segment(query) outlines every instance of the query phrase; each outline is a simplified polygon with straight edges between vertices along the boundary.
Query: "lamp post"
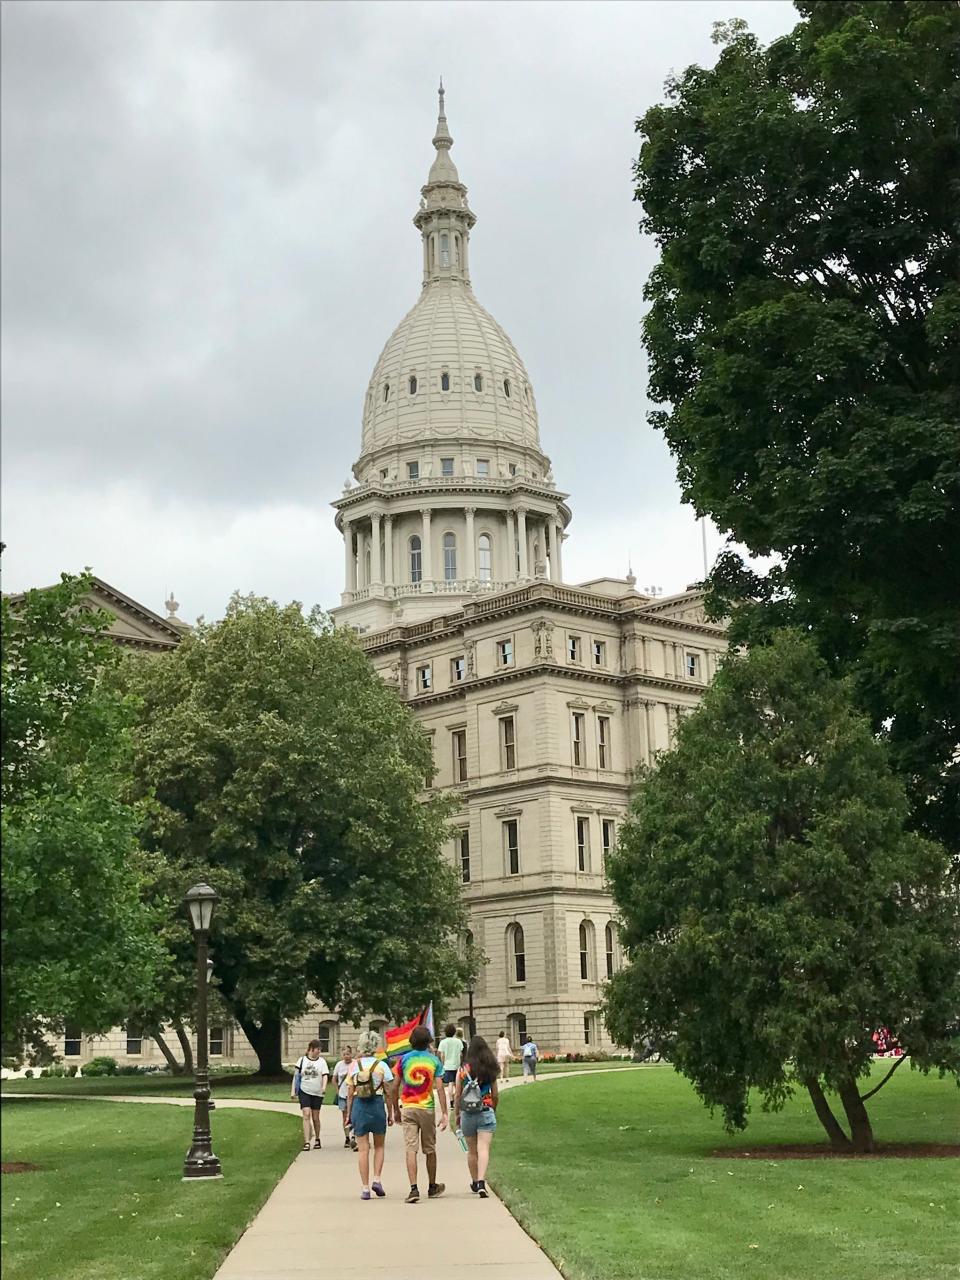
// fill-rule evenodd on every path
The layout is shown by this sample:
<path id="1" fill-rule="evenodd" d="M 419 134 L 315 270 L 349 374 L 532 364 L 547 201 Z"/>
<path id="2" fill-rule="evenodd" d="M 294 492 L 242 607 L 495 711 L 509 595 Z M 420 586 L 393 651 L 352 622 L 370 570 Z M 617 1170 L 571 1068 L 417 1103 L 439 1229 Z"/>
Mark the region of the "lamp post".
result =
<path id="1" fill-rule="evenodd" d="M 208 961 L 208 938 L 214 907 L 219 899 L 215 891 L 207 884 L 202 883 L 192 886 L 184 899 L 197 945 L 197 1048 L 195 1072 L 195 1106 L 193 1140 L 184 1163 L 183 1180 L 223 1177 L 220 1162 L 212 1151 L 209 1112 L 210 1095 L 208 1065 L 207 988 L 212 965 Z"/>
<path id="2" fill-rule="evenodd" d="M 475 1037 L 477 1033 L 476 1028 L 476 1023 L 474 1015 L 474 981 L 472 978 L 467 986 L 468 1006 L 468 1019 L 471 1039 Z"/>

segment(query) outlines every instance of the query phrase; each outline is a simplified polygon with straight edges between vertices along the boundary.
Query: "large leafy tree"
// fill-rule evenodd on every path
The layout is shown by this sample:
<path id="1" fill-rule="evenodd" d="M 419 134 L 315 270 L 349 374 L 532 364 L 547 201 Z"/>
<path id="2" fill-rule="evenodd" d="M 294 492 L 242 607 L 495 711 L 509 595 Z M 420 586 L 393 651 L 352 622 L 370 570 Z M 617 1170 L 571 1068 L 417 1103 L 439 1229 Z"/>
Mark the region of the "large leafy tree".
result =
<path id="1" fill-rule="evenodd" d="M 960 7 L 951 0 L 796 0 L 801 20 L 788 35 L 763 48 L 739 20 L 717 32 L 723 47 L 714 69 L 693 66 L 668 84 L 667 103 L 651 108 L 636 125 L 644 140 L 635 173 L 644 226 L 660 245 L 660 260 L 646 286 L 651 397 L 665 406 L 651 415 L 676 457 L 685 498 L 751 552 L 776 561 L 770 573 L 758 573 L 728 552 L 711 575 L 717 613 L 733 610 L 733 640 L 757 644 L 785 622 L 812 628 L 833 668 L 854 673 L 857 698 L 890 743 L 894 763 L 907 783 L 917 826 L 960 849 L 960 412 Z"/>
<path id="2" fill-rule="evenodd" d="M 673 1060 L 709 1106 L 721 1108 L 728 1128 L 745 1126 L 750 1088 L 759 1089 L 765 1106 L 778 1108 L 796 1085 L 806 1088 L 834 1147 L 870 1151 L 874 1139 L 859 1080 L 869 1072 L 875 1030 L 888 1027 L 920 1068 L 960 1071 L 960 1039 L 950 1034 L 960 1010 L 960 915 L 955 894 L 947 891 L 948 856 L 942 846 L 905 827 L 908 809 L 903 789 L 866 717 L 851 704 L 848 683 L 831 677 L 809 638 L 785 631 L 770 645 L 727 661 L 697 711 L 681 723 L 677 744 L 640 783 L 607 873 L 622 916 L 628 963 L 608 986 L 606 1021 L 621 1044 L 645 1034 L 674 1040 Z M 836 1091 L 849 1125 L 848 1137 L 827 1098 L 827 1089 Z"/>
<path id="3" fill-rule="evenodd" d="M 143 814 L 124 797 L 129 783 L 131 704 L 110 684 L 109 671 L 117 662 L 117 648 L 102 635 L 110 617 L 87 607 L 90 579 L 65 575 L 57 586 L 2 600 L 3 651 L 2 656 L 2 934 L 4 961 L 2 1028 L 5 1055 L 40 1057 L 50 1054 L 45 1037 L 70 1019 L 92 1032 L 105 1030 L 119 1019 L 132 1001 L 149 999 L 161 959 L 149 911 L 141 904 L 136 835 Z"/>
<path id="4" fill-rule="evenodd" d="M 433 768 L 430 742 L 394 693 L 378 677 L 351 635 L 326 627 L 321 615 L 251 597 L 234 597 L 222 622 L 198 625 L 171 656 L 130 659 L 124 677 L 142 705 L 135 767 L 140 791 L 156 798 L 143 834 L 146 848 L 159 852 L 177 872 L 180 893 L 199 876 L 209 881 L 223 898 L 214 920 L 212 944 L 220 992 L 258 1054 L 262 1073 L 281 1072 L 281 1022 L 305 1012 L 309 992 L 350 1018 L 371 1011 L 394 1017 L 462 988 L 466 965 L 457 945 L 464 921 L 457 882 L 442 853 L 448 809 L 441 800 L 422 802 L 421 792 Z"/>

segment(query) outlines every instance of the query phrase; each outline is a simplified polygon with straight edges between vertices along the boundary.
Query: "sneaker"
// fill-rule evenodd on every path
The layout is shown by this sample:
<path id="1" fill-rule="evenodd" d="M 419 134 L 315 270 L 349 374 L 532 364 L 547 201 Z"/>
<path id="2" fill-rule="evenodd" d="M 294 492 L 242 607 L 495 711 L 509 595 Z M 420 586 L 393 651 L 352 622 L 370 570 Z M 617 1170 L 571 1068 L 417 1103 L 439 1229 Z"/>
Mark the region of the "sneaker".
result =
<path id="1" fill-rule="evenodd" d="M 318 1150 L 322 1149 L 320 1138 L 314 1140 L 313 1147 L 314 1150 Z"/>
<path id="2" fill-rule="evenodd" d="M 376 1181 L 372 1183 L 372 1192 L 379 1198 L 383 1198 L 386 1194 L 380 1182 Z"/>
<path id="3" fill-rule="evenodd" d="M 353 1152 L 356 1152 L 358 1149 L 357 1143 L 355 1137 L 351 1136 L 349 1140 L 349 1144 Z"/>
<path id="4" fill-rule="evenodd" d="M 344 1143 L 344 1149 L 349 1149 L 351 1146 L 351 1140 L 349 1136 L 345 1136 Z"/>
<path id="5" fill-rule="evenodd" d="M 371 1200 L 371 1194 L 370 1190 L 364 1189 L 361 1192 L 361 1199 L 365 1201 Z"/>
<path id="6" fill-rule="evenodd" d="M 475 1181 L 471 1181 L 470 1185 L 470 1189 L 472 1193 L 477 1193 L 479 1188 L 479 1184 Z"/>
<path id="7" fill-rule="evenodd" d="M 445 1183 L 436 1183 L 429 1186 L 428 1191 L 428 1198 L 436 1198 L 442 1195 L 445 1190 Z"/>
<path id="8" fill-rule="evenodd" d="M 411 1188 L 404 1202 L 408 1204 L 414 1204 L 419 1202 L 419 1190 L 416 1188 Z"/>
<path id="9" fill-rule="evenodd" d="M 477 1188 L 478 1194 L 480 1198 L 488 1198 L 488 1193 L 484 1182 L 479 1182 Z"/>

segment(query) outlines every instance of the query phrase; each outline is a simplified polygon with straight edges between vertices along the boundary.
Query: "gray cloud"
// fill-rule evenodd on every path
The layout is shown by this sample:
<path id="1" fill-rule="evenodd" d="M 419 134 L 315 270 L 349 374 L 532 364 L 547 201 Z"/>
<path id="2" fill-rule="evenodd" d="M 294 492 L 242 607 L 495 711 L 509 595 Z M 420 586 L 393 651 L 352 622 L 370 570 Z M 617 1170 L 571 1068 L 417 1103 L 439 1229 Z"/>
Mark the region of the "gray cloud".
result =
<path id="1" fill-rule="evenodd" d="M 700 572 L 699 540 L 690 511 L 681 509 L 668 450 L 645 423 L 641 287 L 656 250 L 639 236 L 631 180 L 635 117 L 658 99 L 669 71 L 715 58 L 709 24 L 735 12 L 725 0 L 649 0 L 642 4 L 149 2 L 10 2 L 3 7 L 3 367 L 5 588 L 15 589 L 85 564 L 153 606 L 174 586 L 188 616 L 217 614 L 232 586 L 329 604 L 338 600 L 342 557 L 329 508 L 358 450 L 361 400 L 380 347 L 419 291 L 419 237 L 410 223 L 432 155 L 436 77 L 443 71 L 456 159 L 479 219 L 471 245 L 475 292 L 512 335 L 536 386 L 543 442 L 575 511 L 565 566 L 571 579 L 624 571 L 630 553 L 639 577 L 675 589 Z M 787 3 L 753 0 L 744 13 L 764 40 L 790 28 L 796 15 Z"/>

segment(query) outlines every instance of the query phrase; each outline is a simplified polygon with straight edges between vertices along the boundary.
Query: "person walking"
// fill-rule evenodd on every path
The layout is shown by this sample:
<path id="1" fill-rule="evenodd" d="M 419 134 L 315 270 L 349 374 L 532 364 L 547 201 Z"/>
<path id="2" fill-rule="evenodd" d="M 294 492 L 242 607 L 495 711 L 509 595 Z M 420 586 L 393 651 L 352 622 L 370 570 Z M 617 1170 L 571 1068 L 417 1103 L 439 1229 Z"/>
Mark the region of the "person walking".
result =
<path id="1" fill-rule="evenodd" d="M 537 1081 L 538 1047 L 532 1037 L 529 1037 L 522 1046 L 521 1053 L 524 1083 Z"/>
<path id="2" fill-rule="evenodd" d="M 327 1062 L 321 1055 L 321 1045 L 319 1039 L 309 1041 L 306 1054 L 301 1057 L 296 1065 L 291 1090 L 291 1097 L 299 1102 L 303 1123 L 304 1151 L 311 1150 L 311 1128 L 313 1133 L 313 1149 L 321 1150 L 321 1126 L 320 1111 L 324 1093 L 330 1073 Z"/>
<path id="3" fill-rule="evenodd" d="M 347 1113 L 348 1080 L 353 1064 L 353 1053 L 352 1046 L 346 1045 L 343 1050 L 341 1058 L 336 1064 L 333 1070 L 333 1080 L 336 1091 L 336 1102 L 341 1113 L 344 1132 L 344 1148 L 357 1150 L 357 1145 L 348 1122 Z"/>
<path id="4" fill-rule="evenodd" d="M 505 1080 L 509 1079 L 509 1064 L 513 1057 L 512 1047 L 505 1031 L 501 1031 L 496 1043 L 495 1050 L 496 1060 L 498 1064 L 500 1079 Z"/>
<path id="5" fill-rule="evenodd" d="M 357 1054 L 347 1078 L 348 1083 L 346 1120 L 356 1144 L 361 1185 L 361 1199 L 371 1201 L 371 1192 L 380 1199 L 386 1194 L 381 1182 L 386 1128 L 393 1123 L 393 1101 L 389 1093 L 395 1076 L 388 1064 L 376 1055 L 380 1042 L 377 1032 L 367 1030 L 358 1036 Z M 373 1182 L 370 1181 L 370 1137 L 373 1141 Z"/>
<path id="6" fill-rule="evenodd" d="M 493 1137 L 497 1126 L 496 1108 L 499 1100 L 498 1083 L 499 1070 L 497 1061 L 487 1042 L 482 1037 L 474 1036 L 469 1044 L 465 1060 L 458 1073 L 454 1105 L 454 1118 L 457 1132 L 466 1138 L 468 1167 L 471 1177 L 471 1191 L 483 1198 L 488 1196 L 485 1180 Z"/>
<path id="7" fill-rule="evenodd" d="M 457 1036 L 454 1024 L 447 1024 L 444 1029 L 444 1037 L 440 1042 L 437 1048 L 437 1053 L 441 1060 L 443 1069 L 443 1082 L 446 1090 L 448 1106 L 452 1106 L 453 1096 L 456 1086 L 457 1075 L 462 1061 L 464 1049 L 462 1038 Z"/>
<path id="8" fill-rule="evenodd" d="M 397 1065 L 399 1087 L 394 1093 L 394 1117 L 402 1124 L 406 1163 L 410 1187 L 405 1203 L 416 1204 L 420 1198 L 417 1178 L 418 1148 L 423 1150 L 428 1174 L 428 1198 L 435 1198 L 443 1194 L 446 1185 L 437 1181 L 435 1094 L 440 1101 L 442 1112 L 439 1124 L 441 1132 L 448 1126 L 448 1105 L 442 1077 L 443 1068 L 440 1059 L 431 1051 L 432 1035 L 427 1027 L 418 1024 L 410 1034 L 411 1049 L 402 1055 Z"/>

